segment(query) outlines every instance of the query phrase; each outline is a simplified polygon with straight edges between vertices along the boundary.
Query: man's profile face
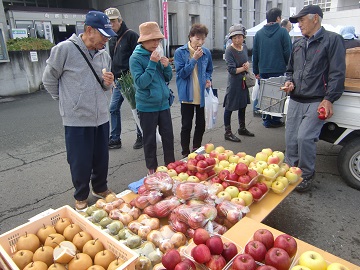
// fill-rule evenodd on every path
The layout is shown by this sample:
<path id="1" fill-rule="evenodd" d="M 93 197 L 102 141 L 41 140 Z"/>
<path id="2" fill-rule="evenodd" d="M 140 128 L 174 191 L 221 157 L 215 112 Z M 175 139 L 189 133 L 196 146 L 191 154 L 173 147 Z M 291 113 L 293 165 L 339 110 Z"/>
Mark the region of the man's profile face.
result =
<path id="1" fill-rule="evenodd" d="M 112 28 L 112 29 L 114 32 L 118 32 L 121 26 L 122 22 L 122 19 L 121 21 L 118 17 L 117 19 L 111 19 L 110 21 Z"/>
<path id="2" fill-rule="evenodd" d="M 318 20 L 318 16 L 319 15 L 315 14 L 312 19 L 309 15 L 306 15 L 298 19 L 299 27 L 303 36 L 311 37 L 311 36 L 315 34 L 318 29 L 317 26 Z"/>

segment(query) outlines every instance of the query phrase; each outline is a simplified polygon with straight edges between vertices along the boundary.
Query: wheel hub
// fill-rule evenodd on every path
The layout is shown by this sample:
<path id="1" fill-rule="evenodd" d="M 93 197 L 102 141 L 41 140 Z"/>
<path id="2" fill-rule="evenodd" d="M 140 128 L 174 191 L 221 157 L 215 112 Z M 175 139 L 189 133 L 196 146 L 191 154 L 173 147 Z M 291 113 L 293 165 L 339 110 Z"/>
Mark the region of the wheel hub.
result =
<path id="1" fill-rule="evenodd" d="M 351 172 L 352 175 L 359 181 L 360 181 L 360 151 L 357 151 L 351 158 L 349 164 L 349 168 Z"/>

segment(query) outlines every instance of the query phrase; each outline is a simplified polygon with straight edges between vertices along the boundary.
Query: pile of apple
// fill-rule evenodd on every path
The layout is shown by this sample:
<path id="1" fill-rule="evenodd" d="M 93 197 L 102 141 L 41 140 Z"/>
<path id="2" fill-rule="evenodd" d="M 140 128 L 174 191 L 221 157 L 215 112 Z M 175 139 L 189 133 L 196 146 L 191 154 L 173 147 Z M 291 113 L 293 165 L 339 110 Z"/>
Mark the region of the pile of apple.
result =
<path id="1" fill-rule="evenodd" d="M 297 242 L 293 237 L 287 234 L 282 234 L 274 238 L 273 234 L 268 229 L 258 229 L 253 235 L 252 239 L 246 245 L 243 253 L 234 258 L 232 262 L 232 269 L 235 270 L 245 269 L 252 270 L 287 270 L 290 268 L 292 261 L 296 254 L 297 250 Z M 266 264 L 258 268 L 258 263 Z"/>
<path id="2" fill-rule="evenodd" d="M 196 262 L 205 265 L 208 269 L 215 270 L 219 270 L 224 268 L 229 261 L 237 255 L 239 251 L 237 247 L 233 242 L 225 240 L 225 241 L 218 235 L 209 234 L 209 232 L 204 229 L 200 228 L 195 230 L 193 238 L 193 242 L 194 244 L 189 254 L 184 255 L 192 255 L 189 257 Z"/>
<path id="3" fill-rule="evenodd" d="M 32 269 L 43 270 L 78 270 L 95 269 L 116 269 L 124 262 L 116 258 L 112 252 L 104 248 L 100 240 L 94 238 L 87 232 L 82 230 L 78 224 L 74 224 L 69 218 L 65 217 L 59 219 L 54 226 L 50 225 L 44 225 L 38 229 L 37 234 L 27 233 L 19 237 L 15 247 L 17 251 L 13 254 L 12 259 L 19 269 L 23 269 L 28 270 Z"/>
<path id="4" fill-rule="evenodd" d="M 347 267 L 340 263 L 336 262 L 335 262 L 328 264 L 322 255 L 315 251 L 309 250 L 301 254 L 295 266 L 290 269 L 293 270 L 349 270 Z"/>

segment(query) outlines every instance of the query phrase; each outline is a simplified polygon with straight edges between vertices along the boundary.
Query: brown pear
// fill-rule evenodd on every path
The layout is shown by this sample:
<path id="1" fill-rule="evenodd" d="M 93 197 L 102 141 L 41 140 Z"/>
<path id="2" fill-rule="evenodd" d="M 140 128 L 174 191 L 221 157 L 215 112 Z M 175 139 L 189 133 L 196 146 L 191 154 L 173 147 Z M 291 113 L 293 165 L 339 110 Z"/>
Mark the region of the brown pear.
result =
<path id="1" fill-rule="evenodd" d="M 40 241 L 38 237 L 34 234 L 29 233 L 25 233 L 25 235 L 20 236 L 16 244 L 16 249 L 19 250 L 29 250 L 33 252 L 35 252 L 40 246 Z"/>
<path id="2" fill-rule="evenodd" d="M 110 263 L 107 269 L 108 270 L 115 270 L 119 268 L 124 262 L 124 261 L 119 258 L 116 259 Z"/>
<path id="3" fill-rule="evenodd" d="M 115 255 L 110 251 L 108 250 L 105 250 L 98 252 L 95 256 L 94 260 L 94 264 L 99 265 L 107 269 L 109 265 L 112 261 L 116 259 Z"/>
<path id="4" fill-rule="evenodd" d="M 61 242 L 65 241 L 65 237 L 61 234 L 57 233 L 53 234 L 50 234 L 45 241 L 44 245 L 46 246 L 50 246 L 50 247 L 54 248 L 60 244 Z"/>
<path id="5" fill-rule="evenodd" d="M 31 262 L 27 265 L 25 267 L 23 270 L 47 270 L 48 268 L 48 267 L 45 262 L 39 261 L 34 261 L 36 262 Z"/>
<path id="6" fill-rule="evenodd" d="M 43 245 L 48 235 L 51 234 L 56 233 L 54 226 L 50 225 L 43 225 L 37 232 L 36 234 L 41 242 Z"/>
<path id="7" fill-rule="evenodd" d="M 12 258 L 14 262 L 18 267 L 20 269 L 22 269 L 28 264 L 32 261 L 33 256 L 33 252 L 29 250 L 18 250 L 12 257 Z"/>
<path id="8" fill-rule="evenodd" d="M 66 269 L 65 265 L 59 263 L 55 263 L 51 265 L 50 266 L 48 269 L 49 270 L 66 270 Z"/>
<path id="9" fill-rule="evenodd" d="M 62 234 L 63 234 L 64 229 L 73 222 L 70 220 L 72 219 L 65 217 L 64 218 L 60 218 L 56 223 L 54 227 L 57 233 Z"/>
<path id="10" fill-rule="evenodd" d="M 87 254 L 94 260 L 96 254 L 101 251 L 104 250 L 104 247 L 100 240 L 96 239 L 92 240 L 90 240 L 84 244 L 82 252 L 86 254 Z"/>
<path id="11" fill-rule="evenodd" d="M 90 267 L 86 270 L 107 270 L 101 266 L 97 265 L 94 265 Z"/>
<path id="12" fill-rule="evenodd" d="M 53 262 L 53 248 L 49 246 L 42 246 L 36 250 L 33 256 L 33 261 L 40 261 L 45 262 L 49 267 Z"/>
<path id="13" fill-rule="evenodd" d="M 86 270 L 93 265 L 93 262 L 90 256 L 84 253 L 77 253 L 74 258 L 69 262 L 68 266 L 68 270 Z"/>
<path id="14" fill-rule="evenodd" d="M 82 230 L 78 224 L 71 223 L 73 224 L 68 225 L 64 230 L 63 234 L 66 240 L 71 241 L 78 232 L 82 231 Z"/>
<path id="15" fill-rule="evenodd" d="M 86 242 L 93 239 L 91 235 L 88 233 L 84 231 L 77 233 L 74 237 L 72 241 L 77 248 L 78 250 L 82 252 L 83 248 Z"/>

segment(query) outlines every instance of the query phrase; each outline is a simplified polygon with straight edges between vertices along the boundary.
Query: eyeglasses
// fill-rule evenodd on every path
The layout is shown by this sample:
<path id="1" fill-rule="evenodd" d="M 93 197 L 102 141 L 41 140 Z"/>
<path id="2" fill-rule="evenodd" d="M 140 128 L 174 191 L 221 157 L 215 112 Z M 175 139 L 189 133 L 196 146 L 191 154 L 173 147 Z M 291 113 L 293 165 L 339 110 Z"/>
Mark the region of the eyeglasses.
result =
<path id="1" fill-rule="evenodd" d="M 99 34 L 100 32 L 101 37 L 104 39 L 110 40 L 112 37 L 108 37 L 104 35 L 96 28 L 94 29 L 96 29 Z"/>

